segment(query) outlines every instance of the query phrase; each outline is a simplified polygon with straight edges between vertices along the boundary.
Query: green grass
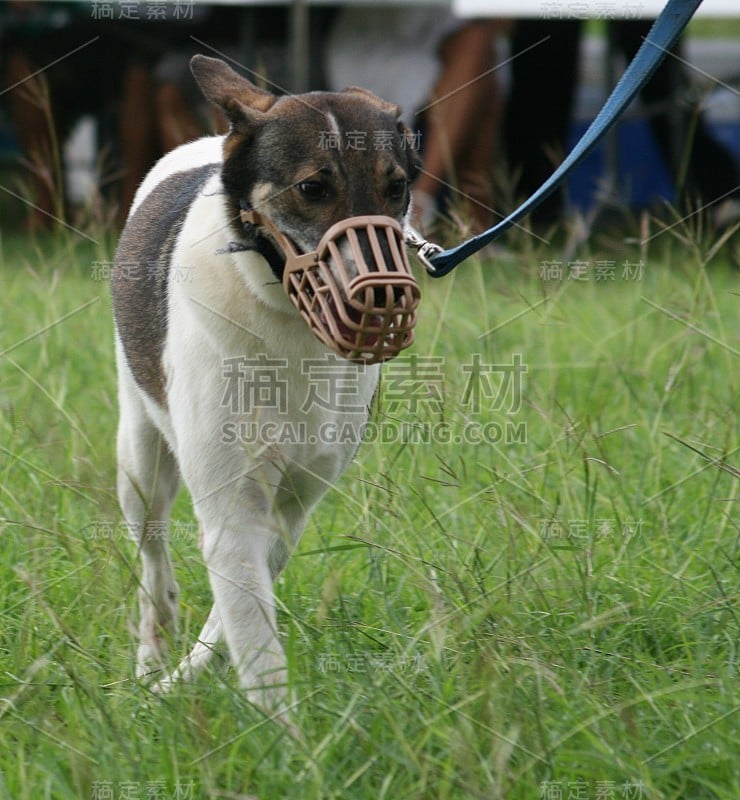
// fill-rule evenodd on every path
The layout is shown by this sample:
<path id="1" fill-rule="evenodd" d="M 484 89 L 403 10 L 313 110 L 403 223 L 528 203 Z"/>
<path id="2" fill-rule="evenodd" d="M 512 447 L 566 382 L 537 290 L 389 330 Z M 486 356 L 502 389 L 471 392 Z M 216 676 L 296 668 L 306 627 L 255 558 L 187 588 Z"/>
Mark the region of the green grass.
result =
<path id="1" fill-rule="evenodd" d="M 409 362 L 388 365 L 377 423 L 397 440 L 367 442 L 349 471 L 319 507 L 278 585 L 281 630 L 299 703 L 294 714 L 306 740 L 300 745 L 244 700 L 231 673 L 212 672 L 160 699 L 133 677 L 136 551 L 122 534 L 114 492 L 116 404 L 110 305 L 104 274 L 113 246 L 64 235 L 41 241 L 6 237 L 0 246 L 3 305 L 0 332 L 0 686 L 0 799 L 83 798 L 403 798 L 672 798 L 733 800 L 740 796 L 737 651 L 738 536 L 738 276 L 718 254 L 705 263 L 710 244 L 682 224 L 652 241 L 645 253 L 614 243 L 582 253 L 587 280 L 541 279 L 542 265 L 558 251 L 520 236 L 507 259 L 468 263 L 443 281 L 424 280 L 422 316 L 415 352 L 431 381 L 402 384 Z M 182 594 L 180 656 L 194 640 L 211 602 L 186 493 L 175 504 L 173 546 Z M 511 365 L 517 353 L 526 367 L 520 402 L 488 367 Z M 596 280 L 596 265 L 612 260 L 614 280 Z M 463 402 L 470 388 L 481 389 L 478 405 Z M 486 431 L 489 443 L 455 441 Z M 464 372 L 477 355 L 485 375 Z M 642 275 L 622 274 L 644 257 Z"/>

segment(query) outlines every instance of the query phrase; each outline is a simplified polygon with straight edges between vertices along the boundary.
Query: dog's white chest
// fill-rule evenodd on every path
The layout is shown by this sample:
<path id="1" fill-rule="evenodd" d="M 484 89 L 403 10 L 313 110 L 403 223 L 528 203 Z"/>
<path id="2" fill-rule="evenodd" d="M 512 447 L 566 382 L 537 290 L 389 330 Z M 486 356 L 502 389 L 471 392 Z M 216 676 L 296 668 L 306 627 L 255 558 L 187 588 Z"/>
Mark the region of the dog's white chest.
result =
<path id="1" fill-rule="evenodd" d="M 377 369 L 368 374 L 356 365 L 344 363 L 336 356 L 324 353 L 319 357 L 292 359 L 284 353 L 255 352 L 250 355 L 231 356 L 221 359 L 221 405 L 225 418 L 224 429 L 227 437 L 246 446 L 268 447 L 285 455 L 286 459 L 306 465 L 315 459 L 344 461 L 347 451 L 350 457 L 360 442 L 377 382 Z"/>
<path id="2" fill-rule="evenodd" d="M 188 425 L 174 421 L 174 430 L 190 431 L 196 419 L 199 438 L 207 440 L 210 463 L 240 465 L 249 470 L 266 463 L 273 464 L 307 505 L 312 505 L 340 475 L 352 459 L 361 441 L 379 378 L 379 367 L 351 363 L 325 350 L 296 315 L 267 312 L 255 305 L 246 292 L 243 298 L 234 293 L 199 295 L 198 280 L 172 293 L 169 335 L 164 358 L 170 396 L 178 400 L 170 405 L 170 415 L 187 415 Z"/>

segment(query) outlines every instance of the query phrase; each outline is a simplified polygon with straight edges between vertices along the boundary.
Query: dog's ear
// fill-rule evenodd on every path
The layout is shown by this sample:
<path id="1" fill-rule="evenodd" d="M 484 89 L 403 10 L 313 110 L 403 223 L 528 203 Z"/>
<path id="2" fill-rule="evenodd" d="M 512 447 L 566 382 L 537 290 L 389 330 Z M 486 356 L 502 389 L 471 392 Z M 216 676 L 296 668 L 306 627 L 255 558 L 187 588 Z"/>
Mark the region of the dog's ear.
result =
<path id="1" fill-rule="evenodd" d="M 237 128 L 261 118 L 277 100 L 276 96 L 259 88 L 229 67 L 224 61 L 198 54 L 191 59 L 190 66 L 194 77 L 205 97 L 224 111 L 233 127 Z"/>
<path id="2" fill-rule="evenodd" d="M 401 113 L 401 109 L 399 105 L 392 103 L 381 98 L 377 95 L 370 91 L 361 87 L 351 86 L 343 90 L 343 93 L 351 94 L 359 96 L 370 102 L 380 110 L 393 116 L 397 119 Z"/>

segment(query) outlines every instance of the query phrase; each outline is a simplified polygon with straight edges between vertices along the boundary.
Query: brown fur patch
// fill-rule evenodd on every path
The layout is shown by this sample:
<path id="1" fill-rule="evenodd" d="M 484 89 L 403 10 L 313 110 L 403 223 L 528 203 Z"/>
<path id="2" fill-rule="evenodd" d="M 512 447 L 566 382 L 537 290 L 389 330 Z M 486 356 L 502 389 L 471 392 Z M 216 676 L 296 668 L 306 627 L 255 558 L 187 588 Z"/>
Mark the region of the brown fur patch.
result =
<path id="1" fill-rule="evenodd" d="M 154 188 L 127 223 L 117 248 L 111 282 L 111 289 L 116 325 L 130 369 L 137 383 L 160 405 L 166 406 L 165 388 L 166 384 L 162 359 L 167 330 L 167 288 L 173 251 L 185 217 L 195 197 L 207 179 L 218 170 L 219 165 L 211 164 L 172 175 Z M 174 265 L 183 268 L 194 265 Z"/>

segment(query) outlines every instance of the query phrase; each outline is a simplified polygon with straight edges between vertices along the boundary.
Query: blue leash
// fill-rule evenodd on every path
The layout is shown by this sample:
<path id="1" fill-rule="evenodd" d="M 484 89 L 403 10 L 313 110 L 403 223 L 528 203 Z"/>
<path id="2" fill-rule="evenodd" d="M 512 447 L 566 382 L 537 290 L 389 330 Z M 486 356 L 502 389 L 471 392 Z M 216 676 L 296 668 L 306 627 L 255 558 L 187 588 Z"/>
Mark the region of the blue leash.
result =
<path id="1" fill-rule="evenodd" d="M 651 76 L 693 16 L 702 0 L 668 0 L 667 4 L 656 20 L 647 37 L 599 113 L 577 144 L 558 168 L 542 186 L 510 215 L 486 231 L 449 250 L 443 250 L 439 246 L 412 235 L 406 241 L 413 247 L 417 247 L 419 256 L 432 277 L 441 277 L 449 273 L 460 263 L 500 236 L 549 196 L 567 176 L 588 154 L 611 127 Z"/>

